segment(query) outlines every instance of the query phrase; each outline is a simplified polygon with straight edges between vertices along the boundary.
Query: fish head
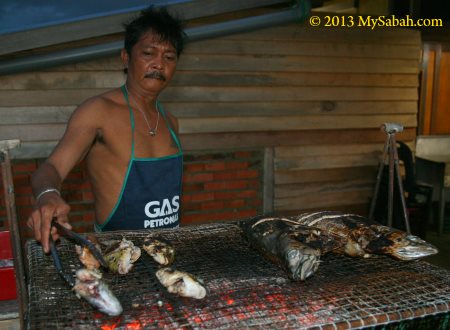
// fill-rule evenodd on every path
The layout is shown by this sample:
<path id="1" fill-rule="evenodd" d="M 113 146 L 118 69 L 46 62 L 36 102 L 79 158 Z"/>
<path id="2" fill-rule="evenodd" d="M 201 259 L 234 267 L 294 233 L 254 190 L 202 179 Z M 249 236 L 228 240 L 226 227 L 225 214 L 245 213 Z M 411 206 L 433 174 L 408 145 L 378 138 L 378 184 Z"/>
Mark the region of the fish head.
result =
<path id="1" fill-rule="evenodd" d="M 116 316 L 122 313 L 123 310 L 121 304 L 106 284 L 102 280 L 102 275 L 97 269 L 87 269 L 81 268 L 76 273 L 76 284 L 72 289 L 79 298 L 81 297 L 87 300 L 92 305 L 97 308 L 102 312 L 111 316 Z"/>
<path id="2" fill-rule="evenodd" d="M 406 261 L 413 260 L 433 255 L 438 253 L 438 249 L 433 245 L 429 243 L 417 236 L 408 234 L 401 231 L 393 231 L 380 236 L 376 239 L 371 241 L 368 245 L 366 250 L 371 253 L 381 253 L 389 255 L 397 259 Z"/>
<path id="3" fill-rule="evenodd" d="M 414 235 L 407 235 L 402 239 L 400 244 L 393 250 L 392 255 L 398 259 L 403 260 L 412 260 L 425 257 L 436 254 L 440 251 L 433 245 L 418 237 Z"/>

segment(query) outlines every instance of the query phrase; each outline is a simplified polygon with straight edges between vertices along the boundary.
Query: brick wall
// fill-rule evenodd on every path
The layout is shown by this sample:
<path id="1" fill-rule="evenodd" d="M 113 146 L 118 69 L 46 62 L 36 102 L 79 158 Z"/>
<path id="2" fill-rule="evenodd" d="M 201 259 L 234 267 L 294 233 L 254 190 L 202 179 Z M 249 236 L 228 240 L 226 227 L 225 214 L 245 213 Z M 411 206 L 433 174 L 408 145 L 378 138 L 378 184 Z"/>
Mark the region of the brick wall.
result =
<path id="1" fill-rule="evenodd" d="M 263 202 L 262 190 L 263 182 L 263 150 L 246 150 L 244 151 L 231 151 L 211 153 L 192 153 L 184 155 L 184 170 L 181 220 L 183 225 L 240 219 L 252 216 L 262 212 Z M 91 232 L 94 219 L 93 197 L 84 164 L 80 165 L 74 168 L 65 181 L 62 188 L 62 195 L 71 205 L 70 222 L 76 232 Z M 30 176 L 42 160 L 12 160 L 12 166 L 17 212 L 23 237 L 30 238 L 32 234 L 26 225 L 26 221 L 32 209 L 33 201 L 32 192 L 30 184 Z M 1 180 L 0 205 L 0 230 L 7 230 L 7 221 L 3 186 Z"/>

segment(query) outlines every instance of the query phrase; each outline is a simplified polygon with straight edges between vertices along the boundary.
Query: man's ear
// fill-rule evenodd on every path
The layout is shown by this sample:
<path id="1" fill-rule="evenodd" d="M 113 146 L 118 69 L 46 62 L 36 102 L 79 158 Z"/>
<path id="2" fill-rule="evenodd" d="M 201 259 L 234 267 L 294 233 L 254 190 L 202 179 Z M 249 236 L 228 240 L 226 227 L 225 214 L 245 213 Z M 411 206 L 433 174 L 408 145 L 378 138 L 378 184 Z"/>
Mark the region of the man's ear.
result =
<path id="1" fill-rule="evenodd" d="M 124 49 L 122 49 L 121 52 L 121 58 L 123 66 L 123 70 L 125 74 L 127 73 L 129 60 L 129 56 L 126 50 Z"/>

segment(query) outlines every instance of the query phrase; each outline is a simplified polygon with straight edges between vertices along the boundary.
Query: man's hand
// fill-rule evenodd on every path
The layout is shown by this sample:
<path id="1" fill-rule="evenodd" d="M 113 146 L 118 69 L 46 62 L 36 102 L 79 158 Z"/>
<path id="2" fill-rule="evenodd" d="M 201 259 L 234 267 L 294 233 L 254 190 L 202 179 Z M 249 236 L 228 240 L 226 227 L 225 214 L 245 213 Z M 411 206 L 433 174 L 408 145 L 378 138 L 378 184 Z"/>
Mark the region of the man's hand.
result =
<path id="1" fill-rule="evenodd" d="M 46 253 L 50 252 L 49 242 L 50 231 L 55 242 L 59 237 L 57 230 L 51 227 L 52 218 L 57 218 L 57 222 L 69 229 L 73 227 L 69 224 L 68 215 L 71 207 L 55 192 L 49 192 L 41 197 L 37 202 L 35 208 L 28 219 L 27 224 L 34 232 L 35 239 L 41 243 L 44 251 Z"/>

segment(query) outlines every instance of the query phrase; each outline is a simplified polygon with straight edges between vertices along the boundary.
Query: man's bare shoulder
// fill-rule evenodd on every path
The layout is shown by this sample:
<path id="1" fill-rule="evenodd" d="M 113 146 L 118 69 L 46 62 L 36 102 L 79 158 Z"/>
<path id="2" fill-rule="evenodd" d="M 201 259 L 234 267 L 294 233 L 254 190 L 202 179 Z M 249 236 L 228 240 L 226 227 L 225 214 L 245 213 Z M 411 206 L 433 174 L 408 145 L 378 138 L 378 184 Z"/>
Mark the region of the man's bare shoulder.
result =
<path id="1" fill-rule="evenodd" d="M 75 112 L 80 113 L 89 113 L 89 115 L 104 115 L 106 110 L 106 112 L 119 107 L 123 107 L 124 103 L 121 90 L 117 88 L 95 96 L 88 98 L 75 109 Z"/>

